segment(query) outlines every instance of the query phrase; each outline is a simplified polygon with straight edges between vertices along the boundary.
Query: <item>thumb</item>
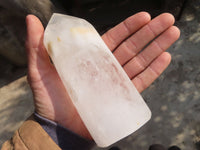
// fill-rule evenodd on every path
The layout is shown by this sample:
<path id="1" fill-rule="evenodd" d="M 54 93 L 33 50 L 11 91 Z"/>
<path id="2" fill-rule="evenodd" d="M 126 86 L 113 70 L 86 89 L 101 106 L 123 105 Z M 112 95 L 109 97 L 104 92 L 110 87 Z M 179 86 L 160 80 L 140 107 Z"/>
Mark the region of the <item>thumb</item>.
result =
<path id="1" fill-rule="evenodd" d="M 43 38 L 44 29 L 42 23 L 40 21 L 36 16 L 32 15 L 28 15 L 26 18 L 27 30 L 27 44 L 28 48 L 38 48 L 40 44 L 41 38 Z"/>
<path id="2" fill-rule="evenodd" d="M 27 55 L 28 61 L 28 67 L 30 72 L 30 69 L 34 69 L 35 68 L 40 69 L 38 68 L 43 68 L 47 67 L 50 63 L 48 55 L 45 48 L 43 44 L 43 40 L 44 30 L 43 26 L 41 22 L 36 16 L 32 15 L 28 15 L 26 18 L 27 31 L 26 48 Z"/>

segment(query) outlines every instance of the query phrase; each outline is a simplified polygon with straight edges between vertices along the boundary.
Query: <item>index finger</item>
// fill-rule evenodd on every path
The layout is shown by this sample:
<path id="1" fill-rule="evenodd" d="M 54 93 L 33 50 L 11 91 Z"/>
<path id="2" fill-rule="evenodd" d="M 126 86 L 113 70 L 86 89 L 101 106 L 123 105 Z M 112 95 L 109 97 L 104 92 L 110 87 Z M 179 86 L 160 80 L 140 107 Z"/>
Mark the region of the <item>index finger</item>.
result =
<path id="1" fill-rule="evenodd" d="M 127 38 L 138 30 L 146 24 L 151 20 L 151 16 L 146 12 L 140 12 L 128 18 L 116 26 L 105 33 L 102 37 L 102 38 L 110 50 L 112 51 L 122 42 Z"/>

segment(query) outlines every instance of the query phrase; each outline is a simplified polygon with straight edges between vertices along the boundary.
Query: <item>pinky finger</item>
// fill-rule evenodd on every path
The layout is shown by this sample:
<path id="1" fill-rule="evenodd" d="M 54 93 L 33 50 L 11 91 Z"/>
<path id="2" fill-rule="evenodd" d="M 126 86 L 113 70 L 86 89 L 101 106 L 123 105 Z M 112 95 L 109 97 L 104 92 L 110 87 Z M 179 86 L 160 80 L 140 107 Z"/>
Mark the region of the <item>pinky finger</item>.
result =
<path id="1" fill-rule="evenodd" d="M 152 82 L 156 80 L 167 67 L 170 63 L 171 59 L 171 55 L 167 52 L 164 52 L 159 56 L 142 72 L 132 79 L 132 81 L 135 86 L 140 93 L 152 84 Z"/>

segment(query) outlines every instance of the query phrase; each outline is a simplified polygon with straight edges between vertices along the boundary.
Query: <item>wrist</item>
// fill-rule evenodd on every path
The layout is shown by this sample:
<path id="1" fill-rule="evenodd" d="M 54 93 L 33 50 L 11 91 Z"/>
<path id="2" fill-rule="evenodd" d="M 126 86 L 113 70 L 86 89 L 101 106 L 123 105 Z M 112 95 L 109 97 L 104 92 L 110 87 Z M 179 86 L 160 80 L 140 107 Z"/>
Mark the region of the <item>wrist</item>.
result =
<path id="1" fill-rule="evenodd" d="M 67 149 L 71 148 L 72 149 L 76 149 L 80 148 L 84 150 L 89 149 L 94 145 L 94 142 L 91 140 L 86 139 L 80 136 L 66 128 L 55 122 L 43 117 L 36 113 L 34 113 L 34 117 L 35 119 L 49 135 L 54 141 L 54 142 L 58 145 L 63 149 Z"/>

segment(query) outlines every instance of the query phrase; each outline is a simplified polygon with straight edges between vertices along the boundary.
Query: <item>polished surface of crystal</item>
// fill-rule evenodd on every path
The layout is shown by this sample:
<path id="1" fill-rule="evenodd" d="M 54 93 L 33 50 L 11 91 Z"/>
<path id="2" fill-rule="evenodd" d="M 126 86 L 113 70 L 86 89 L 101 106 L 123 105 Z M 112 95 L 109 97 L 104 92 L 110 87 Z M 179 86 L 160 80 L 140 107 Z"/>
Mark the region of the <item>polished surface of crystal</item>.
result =
<path id="1" fill-rule="evenodd" d="M 70 16 L 58 14 L 54 14 L 51 19 L 45 31 L 44 38 L 44 44 L 61 78 L 63 83 L 69 94 L 73 103 L 87 128 L 99 147 L 104 147 L 108 146 L 129 135 L 145 124 L 151 118 L 151 112 L 125 72 L 101 38 L 100 36 L 91 24 L 82 19 Z"/>

